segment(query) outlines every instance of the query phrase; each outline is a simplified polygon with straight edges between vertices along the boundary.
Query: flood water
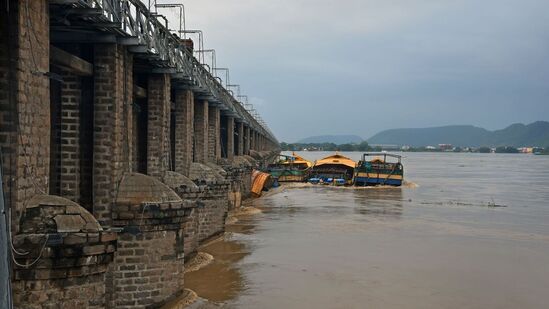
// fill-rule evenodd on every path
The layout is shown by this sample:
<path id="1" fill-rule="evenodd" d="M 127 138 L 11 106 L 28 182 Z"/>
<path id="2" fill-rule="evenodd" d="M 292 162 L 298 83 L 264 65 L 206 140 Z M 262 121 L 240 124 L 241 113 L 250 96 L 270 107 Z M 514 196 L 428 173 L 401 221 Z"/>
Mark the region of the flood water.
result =
<path id="1" fill-rule="evenodd" d="M 418 185 L 401 188 L 353 190 L 320 186 L 283 189 L 278 193 L 254 201 L 252 205 L 261 209 L 263 213 L 240 217 L 237 223 L 229 226 L 226 238 L 202 249 L 215 256 L 215 262 L 200 270 L 186 275 L 186 285 L 206 300 L 198 301 L 191 308 L 221 307 L 226 308 L 549 308 L 549 156 L 439 153 L 404 153 L 405 179 Z M 329 154 L 320 152 L 299 153 L 312 161 Z M 360 153 L 342 153 L 358 160 Z"/>

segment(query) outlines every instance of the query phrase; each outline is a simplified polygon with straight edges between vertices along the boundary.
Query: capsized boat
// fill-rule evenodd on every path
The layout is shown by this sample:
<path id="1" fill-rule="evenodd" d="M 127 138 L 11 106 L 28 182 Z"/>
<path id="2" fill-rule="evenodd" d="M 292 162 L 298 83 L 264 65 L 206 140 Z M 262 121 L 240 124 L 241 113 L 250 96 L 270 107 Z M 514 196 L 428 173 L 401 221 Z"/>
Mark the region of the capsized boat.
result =
<path id="1" fill-rule="evenodd" d="M 315 162 L 310 173 L 310 179 L 319 179 L 319 181 L 326 184 L 343 185 L 352 184 L 354 170 L 356 166 L 356 162 L 349 158 L 337 153 L 336 154 L 326 157 Z"/>
<path id="2" fill-rule="evenodd" d="M 278 179 L 278 182 L 301 182 L 306 181 L 308 177 L 308 173 L 313 164 L 309 161 L 298 155 L 293 152 L 291 156 L 287 155 L 279 155 L 278 160 L 273 163 L 268 165 L 267 172 L 274 178 Z"/>
<path id="3" fill-rule="evenodd" d="M 367 186 L 382 185 L 401 186 L 403 181 L 404 169 L 401 161 L 402 156 L 383 152 L 379 153 L 364 153 L 361 160 L 359 161 L 355 170 L 354 181 L 354 186 Z M 387 161 L 391 158 L 391 162 Z"/>
<path id="4" fill-rule="evenodd" d="M 262 193 L 262 191 L 266 191 L 273 186 L 273 180 L 270 174 L 262 172 L 258 170 L 253 170 L 251 177 L 252 188 L 251 186 L 251 188 L 252 196 L 256 197 L 260 197 Z"/>

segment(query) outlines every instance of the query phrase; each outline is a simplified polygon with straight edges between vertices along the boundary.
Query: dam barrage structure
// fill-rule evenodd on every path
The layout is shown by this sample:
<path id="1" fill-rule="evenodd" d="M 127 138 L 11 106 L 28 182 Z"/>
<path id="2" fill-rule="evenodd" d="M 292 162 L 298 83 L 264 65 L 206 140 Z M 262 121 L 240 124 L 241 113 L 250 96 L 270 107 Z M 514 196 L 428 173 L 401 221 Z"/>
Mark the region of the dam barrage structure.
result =
<path id="1" fill-rule="evenodd" d="M 167 22 L 138 0 L 0 0 L 0 135 L 2 178 L 8 241 L 2 245 L 12 259 L 9 273 L 12 292 L 11 300 L 15 308 L 156 308 L 179 297 L 184 291 L 184 261 L 195 254 L 199 244 L 223 232 L 228 211 L 241 205 L 242 199 L 249 196 L 252 170 L 274 158 L 279 150 L 278 142 L 264 122 L 246 108 L 207 67 L 193 56 L 193 42 L 169 31 Z"/>

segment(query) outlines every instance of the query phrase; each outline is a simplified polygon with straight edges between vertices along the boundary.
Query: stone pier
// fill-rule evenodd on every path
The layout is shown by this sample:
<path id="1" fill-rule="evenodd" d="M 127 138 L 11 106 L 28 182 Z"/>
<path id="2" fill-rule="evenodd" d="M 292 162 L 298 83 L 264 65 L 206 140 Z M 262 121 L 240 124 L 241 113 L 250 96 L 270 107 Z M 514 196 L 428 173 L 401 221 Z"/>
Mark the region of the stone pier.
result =
<path id="1" fill-rule="evenodd" d="M 223 232 L 228 211 L 239 206 L 249 194 L 252 170 L 260 163 L 248 155 L 278 151 L 278 142 L 192 55 L 192 42 L 179 39 L 155 18 L 142 19 L 152 14 L 146 8 L 131 1 L 98 2 L 93 5 L 83 0 L 77 7 L 71 1 L 7 0 L 0 2 L 0 143 L 5 204 L 10 214 L 13 245 L 12 292 L 15 308 L 97 308 L 156 308 L 180 296 L 184 289 L 184 261 L 195 254 L 201 243 Z M 120 20 L 131 20 L 135 22 L 121 25 Z"/>

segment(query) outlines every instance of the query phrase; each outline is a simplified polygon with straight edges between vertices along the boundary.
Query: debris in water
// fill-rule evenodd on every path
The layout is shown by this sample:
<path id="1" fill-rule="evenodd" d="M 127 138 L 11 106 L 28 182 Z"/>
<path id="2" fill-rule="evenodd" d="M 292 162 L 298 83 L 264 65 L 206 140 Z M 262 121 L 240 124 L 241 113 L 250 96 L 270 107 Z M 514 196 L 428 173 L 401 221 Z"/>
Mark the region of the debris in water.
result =
<path id="1" fill-rule="evenodd" d="M 487 204 L 483 202 L 479 203 L 471 203 L 456 201 L 452 201 L 452 200 L 445 202 L 430 202 L 428 201 L 420 202 L 420 204 L 425 205 L 447 206 L 465 206 L 486 207 L 507 207 L 507 205 L 496 204 L 492 198 L 492 202 L 488 202 Z"/>
<path id="2" fill-rule="evenodd" d="M 488 203 L 488 207 L 507 207 L 507 205 L 496 204 L 493 197 L 491 198 L 492 202 L 490 203 Z"/>

